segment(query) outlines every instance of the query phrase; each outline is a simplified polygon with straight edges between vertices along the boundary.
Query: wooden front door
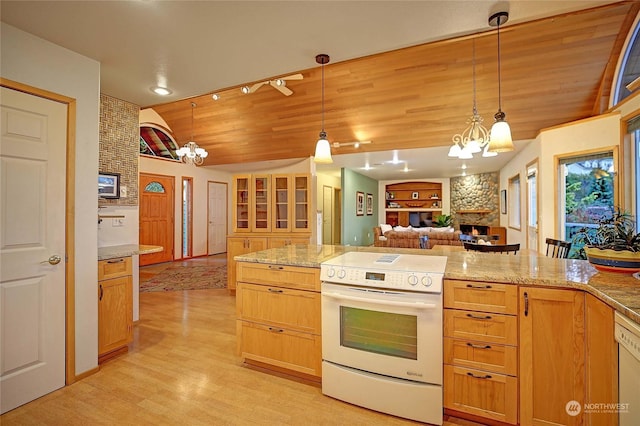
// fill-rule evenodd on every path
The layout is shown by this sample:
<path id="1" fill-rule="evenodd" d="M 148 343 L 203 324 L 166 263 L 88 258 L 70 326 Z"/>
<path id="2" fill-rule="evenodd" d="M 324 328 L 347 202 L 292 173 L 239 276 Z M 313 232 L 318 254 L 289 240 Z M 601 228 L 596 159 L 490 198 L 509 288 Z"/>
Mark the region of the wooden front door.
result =
<path id="1" fill-rule="evenodd" d="M 174 260 L 174 185 L 175 177 L 169 176 L 140 173 L 140 216 L 139 243 L 145 245 L 155 245 L 163 247 L 163 252 L 140 255 L 140 266 L 166 262 Z"/>
<path id="2" fill-rule="evenodd" d="M 0 236 L 0 382 L 0 413 L 4 413 L 65 385 L 65 256 L 65 228 L 67 105 L 3 87 L 1 91 L 0 148 L 0 202 L 2 206 Z"/>

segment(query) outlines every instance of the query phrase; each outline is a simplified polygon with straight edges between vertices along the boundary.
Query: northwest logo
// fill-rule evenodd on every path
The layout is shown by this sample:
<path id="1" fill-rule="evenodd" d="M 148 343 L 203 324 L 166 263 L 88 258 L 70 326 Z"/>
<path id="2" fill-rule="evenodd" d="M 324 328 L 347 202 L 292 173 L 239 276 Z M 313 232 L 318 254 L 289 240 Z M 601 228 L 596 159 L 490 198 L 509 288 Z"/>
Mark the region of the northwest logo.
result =
<path id="1" fill-rule="evenodd" d="M 566 403 L 565 409 L 568 415 L 574 417 L 580 414 L 582 408 L 580 403 L 574 400 L 572 400 Z"/>

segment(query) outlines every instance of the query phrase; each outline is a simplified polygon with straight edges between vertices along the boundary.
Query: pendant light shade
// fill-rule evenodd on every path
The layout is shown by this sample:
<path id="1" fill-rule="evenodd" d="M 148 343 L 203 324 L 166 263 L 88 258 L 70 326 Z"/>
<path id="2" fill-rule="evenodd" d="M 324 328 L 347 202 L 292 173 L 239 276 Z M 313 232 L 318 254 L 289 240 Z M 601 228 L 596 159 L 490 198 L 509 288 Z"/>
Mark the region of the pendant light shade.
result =
<path id="1" fill-rule="evenodd" d="M 498 61 L 498 79 L 499 97 L 498 95 L 499 105 L 498 112 L 494 115 L 495 121 L 490 132 L 490 138 L 487 152 L 492 153 L 505 152 L 512 151 L 514 148 L 509 125 L 505 119 L 506 115 L 501 109 L 501 60 L 500 37 L 500 25 L 506 23 L 509 16 L 508 12 L 499 12 L 490 16 L 489 21 L 489 25 L 497 27 Z"/>
<path id="2" fill-rule="evenodd" d="M 331 151 L 329 142 L 326 138 L 326 132 L 322 131 L 319 136 L 319 140 L 317 141 L 316 146 L 314 158 L 314 163 L 329 164 L 333 162 L 331 155 Z"/>
<path id="3" fill-rule="evenodd" d="M 322 117 L 322 122 L 321 120 L 322 128 L 316 146 L 314 158 L 314 163 L 329 164 L 333 162 L 331 155 L 331 150 L 329 142 L 327 139 L 327 135 L 324 129 L 324 65 L 330 62 L 330 57 L 325 54 L 320 54 L 315 57 L 317 63 L 321 64 L 322 76 Z"/>
<path id="4" fill-rule="evenodd" d="M 196 142 L 193 141 L 193 131 L 194 111 L 196 104 L 192 102 L 191 105 L 192 108 L 191 113 L 191 140 L 186 143 L 183 147 L 176 150 L 176 153 L 179 159 L 184 163 L 197 166 L 203 164 L 205 159 L 208 155 L 208 153 L 205 149 L 198 146 Z"/>

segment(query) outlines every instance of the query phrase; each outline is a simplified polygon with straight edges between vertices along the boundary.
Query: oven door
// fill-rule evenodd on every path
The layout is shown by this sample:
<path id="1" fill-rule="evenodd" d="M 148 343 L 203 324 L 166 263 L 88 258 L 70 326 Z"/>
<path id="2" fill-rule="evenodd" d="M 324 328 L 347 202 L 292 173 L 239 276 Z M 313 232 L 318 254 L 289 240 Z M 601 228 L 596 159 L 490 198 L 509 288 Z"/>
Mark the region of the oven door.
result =
<path id="1" fill-rule="evenodd" d="M 327 283 L 322 282 L 322 346 L 323 360 L 337 364 L 373 373 L 415 381 L 442 385 L 442 295 L 377 289 Z"/>

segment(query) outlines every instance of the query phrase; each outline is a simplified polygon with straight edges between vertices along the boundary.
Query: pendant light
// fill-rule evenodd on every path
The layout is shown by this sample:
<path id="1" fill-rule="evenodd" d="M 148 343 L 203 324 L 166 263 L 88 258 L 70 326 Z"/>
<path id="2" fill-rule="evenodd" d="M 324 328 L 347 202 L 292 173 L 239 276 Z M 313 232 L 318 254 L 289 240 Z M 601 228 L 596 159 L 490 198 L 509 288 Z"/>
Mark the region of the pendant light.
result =
<path id="1" fill-rule="evenodd" d="M 330 57 L 326 54 L 320 54 L 315 57 L 316 63 L 321 64 L 322 76 L 322 119 L 321 123 L 322 129 L 319 134 L 319 138 L 316 144 L 314 159 L 314 163 L 329 164 L 333 162 L 331 155 L 330 145 L 327 139 L 327 135 L 324 129 L 324 65 L 330 62 Z"/>
<path id="2" fill-rule="evenodd" d="M 505 119 L 505 114 L 501 109 L 501 73 L 500 40 L 500 25 L 506 23 L 509 16 L 508 12 L 499 12 L 490 16 L 488 25 L 497 27 L 498 55 L 498 81 L 499 97 L 498 95 L 499 107 L 497 112 L 494 116 L 495 120 L 490 132 L 490 139 L 487 152 L 506 152 L 514 149 L 509 125 Z"/>
<path id="3" fill-rule="evenodd" d="M 176 150 L 176 153 L 181 161 L 187 164 L 196 165 L 201 165 L 204 163 L 204 159 L 208 156 L 208 152 L 204 149 L 199 147 L 193 140 L 194 118 L 194 110 L 197 104 L 193 102 L 191 104 L 191 140 L 184 145 L 183 147 Z"/>

